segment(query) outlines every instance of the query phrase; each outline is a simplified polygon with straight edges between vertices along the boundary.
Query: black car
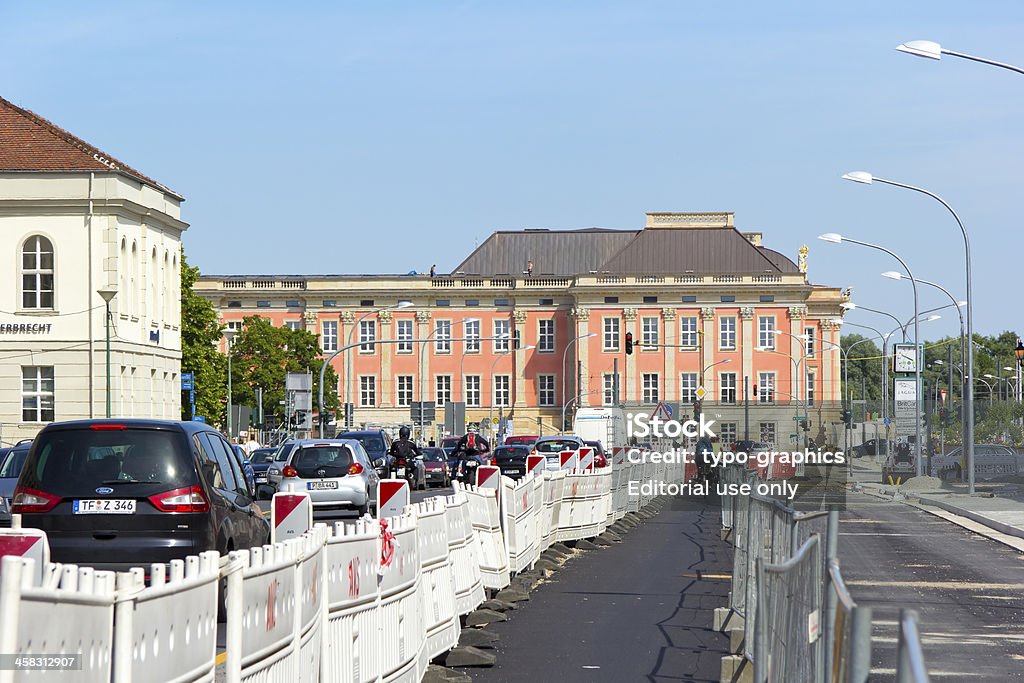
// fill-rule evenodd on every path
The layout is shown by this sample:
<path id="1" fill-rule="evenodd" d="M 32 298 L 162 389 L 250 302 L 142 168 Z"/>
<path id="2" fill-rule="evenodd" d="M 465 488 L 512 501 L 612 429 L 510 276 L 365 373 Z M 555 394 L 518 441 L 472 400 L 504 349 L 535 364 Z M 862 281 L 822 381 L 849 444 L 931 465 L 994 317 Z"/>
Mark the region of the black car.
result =
<path id="1" fill-rule="evenodd" d="M 20 442 L 14 446 L 0 450 L 0 527 L 11 527 L 11 517 L 10 508 L 14 490 L 31 446 L 31 439 Z"/>
<path id="2" fill-rule="evenodd" d="M 394 470 L 394 457 L 388 455 L 392 441 L 391 437 L 383 430 L 362 430 L 344 432 L 337 435 L 335 439 L 352 439 L 360 442 L 381 478 L 392 478 Z M 382 465 L 377 462 L 383 460 Z"/>
<path id="3" fill-rule="evenodd" d="M 179 559 L 205 551 L 225 552 L 269 543 L 270 527 L 255 502 L 231 446 L 219 432 L 199 421 L 125 420 L 87 420 L 49 424 L 36 436 L 14 493 L 12 511 L 22 515 L 23 525 L 46 531 L 53 561 L 119 571 Z"/>
<path id="4" fill-rule="evenodd" d="M 526 460 L 531 450 L 530 446 L 520 445 L 503 445 L 495 448 L 492 454 L 493 458 L 493 464 L 500 468 L 501 474 L 509 477 L 513 479 L 518 479 L 525 475 L 526 471 Z"/>
<path id="5" fill-rule="evenodd" d="M 249 460 L 253 469 L 255 478 L 257 499 L 262 499 L 267 492 L 273 490 L 273 487 L 268 486 L 268 470 L 274 459 L 275 453 L 279 450 L 276 448 L 259 448 L 252 451 L 249 456 Z"/>

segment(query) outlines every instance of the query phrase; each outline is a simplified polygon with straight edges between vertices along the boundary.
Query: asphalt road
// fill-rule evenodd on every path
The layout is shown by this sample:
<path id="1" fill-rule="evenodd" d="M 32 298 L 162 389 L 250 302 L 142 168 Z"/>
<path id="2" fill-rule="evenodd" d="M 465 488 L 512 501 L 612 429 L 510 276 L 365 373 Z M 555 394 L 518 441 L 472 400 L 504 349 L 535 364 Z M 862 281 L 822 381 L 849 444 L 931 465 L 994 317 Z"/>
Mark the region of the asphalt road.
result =
<path id="1" fill-rule="evenodd" d="M 899 608 L 911 607 L 919 611 L 923 650 L 932 681 L 993 681 L 1024 680 L 1024 554 L 908 505 L 884 501 L 864 494 L 850 494 L 847 512 L 841 514 L 839 548 L 842 571 L 855 601 L 873 607 L 872 680 L 894 680 Z"/>
<path id="2" fill-rule="evenodd" d="M 725 605 L 732 558 L 726 543 L 719 540 L 720 512 L 709 508 L 699 511 L 667 509 L 628 533 L 621 544 L 586 552 L 572 560 L 531 594 L 531 600 L 519 609 L 508 613 L 509 621 L 487 627 L 501 636 L 496 648 L 497 664 L 492 669 L 466 670 L 477 681 L 719 681 L 720 660 L 729 646 L 725 635 L 712 631 L 713 609 Z"/>

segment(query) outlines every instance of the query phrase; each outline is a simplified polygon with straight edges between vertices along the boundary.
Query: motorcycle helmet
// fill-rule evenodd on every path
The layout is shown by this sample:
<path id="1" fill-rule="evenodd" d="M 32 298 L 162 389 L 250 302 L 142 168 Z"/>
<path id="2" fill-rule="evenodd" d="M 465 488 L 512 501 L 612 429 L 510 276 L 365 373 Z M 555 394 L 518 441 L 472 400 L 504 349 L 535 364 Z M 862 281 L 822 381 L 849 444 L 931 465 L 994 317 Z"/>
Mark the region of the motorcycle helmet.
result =
<path id="1" fill-rule="evenodd" d="M 409 438 L 410 434 L 410 429 L 406 426 L 402 426 L 399 431 L 399 439 L 405 440 Z"/>

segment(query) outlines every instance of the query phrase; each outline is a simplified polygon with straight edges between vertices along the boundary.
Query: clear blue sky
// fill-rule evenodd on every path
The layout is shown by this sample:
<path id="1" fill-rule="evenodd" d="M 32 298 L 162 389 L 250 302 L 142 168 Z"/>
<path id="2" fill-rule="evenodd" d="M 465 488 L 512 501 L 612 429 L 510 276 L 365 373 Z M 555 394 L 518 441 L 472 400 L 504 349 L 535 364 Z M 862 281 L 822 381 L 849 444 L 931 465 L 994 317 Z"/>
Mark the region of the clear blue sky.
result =
<path id="1" fill-rule="evenodd" d="M 0 9 L 0 42 L 5 46 L 0 92 L 184 194 L 187 255 L 207 273 L 371 273 L 450 268 L 495 228 L 641 227 L 645 210 L 732 210 L 741 229 L 764 231 L 766 244 L 795 258 L 801 243 L 810 245 L 810 275 L 816 283 L 855 287 L 854 301 L 910 316 L 910 284 L 886 281 L 877 274 L 897 267 L 886 256 L 850 245 L 832 245 L 814 239 L 828 230 L 885 244 L 907 258 L 918 276 L 938 280 L 960 295 L 964 290 L 962 238 L 942 206 L 913 192 L 841 181 L 842 172 L 858 169 L 929 188 L 954 204 L 972 233 L 975 265 L 976 331 L 989 333 L 1018 328 L 1024 152 L 1024 76 L 948 57 L 937 63 L 900 54 L 893 47 L 911 39 L 932 39 L 952 49 L 1024 65 L 1024 3 L 1013 1 L 827 2 L 421 2 L 65 3 L 7 2 Z M 942 320 L 921 327 L 930 337 L 955 332 L 955 314 L 947 310 Z M 944 303 L 936 292 L 924 291 L 922 307 Z M 860 314 L 849 319 L 882 323 L 877 317 Z"/>

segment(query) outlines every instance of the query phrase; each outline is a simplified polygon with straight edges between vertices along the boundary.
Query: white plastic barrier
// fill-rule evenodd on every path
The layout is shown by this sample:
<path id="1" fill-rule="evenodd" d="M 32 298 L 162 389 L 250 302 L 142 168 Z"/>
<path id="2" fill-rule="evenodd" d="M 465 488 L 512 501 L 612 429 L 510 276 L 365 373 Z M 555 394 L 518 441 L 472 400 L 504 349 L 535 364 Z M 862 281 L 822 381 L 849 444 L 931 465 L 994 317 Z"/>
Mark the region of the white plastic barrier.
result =
<path id="1" fill-rule="evenodd" d="M 115 589 L 115 575 L 111 572 L 95 570 L 89 567 L 66 566 L 50 564 L 44 572 L 41 584 L 35 581 L 34 561 L 15 556 L 3 557 L 0 572 L 0 653 L 30 656 L 45 654 L 80 654 L 80 670 L 33 672 L 40 679 L 62 682 L 108 683 L 111 679 L 113 640 L 113 620 Z M 0 683 L 10 683 L 16 680 L 13 668 L 0 670 Z"/>
<path id="2" fill-rule="evenodd" d="M 541 514 L 541 522 L 544 532 L 542 545 L 544 549 L 555 543 L 561 517 L 561 511 L 566 474 L 563 470 L 555 472 L 547 472 L 544 476 L 544 510 Z"/>
<path id="3" fill-rule="evenodd" d="M 380 631 L 379 593 L 377 584 L 380 561 L 380 528 L 378 520 L 365 517 L 352 524 L 337 523 L 329 529 L 330 533 L 325 550 L 325 558 L 327 569 L 327 626 L 322 671 L 324 683 L 364 683 L 378 680 L 380 673 L 380 650 L 383 646 Z"/>
<path id="4" fill-rule="evenodd" d="M 612 472 L 611 468 L 606 467 L 599 470 L 571 473 L 566 476 L 563 487 L 563 495 L 559 513 L 559 523 L 556 540 L 575 540 L 594 537 L 605 531 L 609 522 L 609 511 L 611 500 L 611 490 Z"/>
<path id="5" fill-rule="evenodd" d="M 540 552 L 542 540 L 538 538 L 538 518 L 543 508 L 543 481 L 531 473 L 516 482 L 506 477 L 501 477 L 501 513 L 502 529 L 508 554 L 508 566 L 514 574 L 530 567 L 536 560 Z"/>
<path id="6" fill-rule="evenodd" d="M 484 601 L 485 595 L 479 559 L 479 547 L 470 520 L 469 501 L 464 492 L 457 490 L 455 494 L 446 498 L 446 517 L 449 551 L 454 574 L 455 600 L 456 612 L 460 615 L 468 614 Z"/>
<path id="7" fill-rule="evenodd" d="M 394 550 L 389 565 L 380 567 L 382 575 L 379 582 L 381 647 L 380 654 L 383 681 L 419 681 L 421 674 L 419 670 L 419 656 L 424 643 L 425 633 L 420 604 L 421 577 L 417 531 L 417 519 L 414 510 L 409 510 L 400 516 L 387 520 L 390 533 L 394 535 Z"/>
<path id="8" fill-rule="evenodd" d="M 448 651 L 457 645 L 461 628 L 456 608 L 456 595 L 453 589 L 454 579 L 448 543 L 446 507 L 444 498 L 436 497 L 417 504 L 419 553 L 421 566 L 421 612 L 423 616 L 425 632 L 425 644 L 421 651 L 419 667 L 421 672 L 425 670 L 430 660 Z"/>
<path id="9" fill-rule="evenodd" d="M 456 490 L 464 493 L 469 501 L 469 515 L 477 541 L 479 556 L 478 560 L 480 568 L 483 586 L 495 590 L 503 589 L 510 584 L 508 558 L 504 537 L 502 533 L 497 494 L 495 490 L 481 489 L 455 482 Z"/>
<path id="10" fill-rule="evenodd" d="M 117 594 L 114 623 L 114 650 L 113 679 L 116 683 L 157 682 L 213 681 L 216 667 L 216 628 L 220 555 L 212 551 L 163 564 L 155 564 L 150 567 L 150 586 L 146 587 L 144 571 L 140 568 L 116 575 Z"/>

